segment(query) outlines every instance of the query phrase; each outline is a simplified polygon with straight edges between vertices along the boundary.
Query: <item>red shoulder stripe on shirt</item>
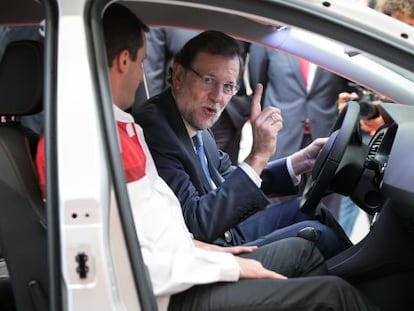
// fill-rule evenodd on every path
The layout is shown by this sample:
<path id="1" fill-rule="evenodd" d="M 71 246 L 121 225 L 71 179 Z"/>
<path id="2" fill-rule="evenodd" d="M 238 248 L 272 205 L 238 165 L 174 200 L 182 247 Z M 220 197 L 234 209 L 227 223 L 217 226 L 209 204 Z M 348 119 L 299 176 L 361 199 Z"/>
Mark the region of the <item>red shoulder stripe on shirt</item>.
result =
<path id="1" fill-rule="evenodd" d="M 146 156 L 139 141 L 137 134 L 135 130 L 134 124 L 130 123 L 117 122 L 120 142 L 122 150 L 122 160 L 127 183 L 138 180 L 146 175 L 145 174 Z M 45 198 L 45 173 L 44 164 L 45 160 L 44 155 L 44 137 L 42 134 L 39 138 L 36 155 L 35 162 L 36 169 L 43 198 Z M 128 135 L 127 126 L 128 124 L 133 128 L 132 136 Z"/>
<path id="2" fill-rule="evenodd" d="M 120 143 L 121 145 L 121 153 L 126 181 L 128 183 L 138 180 L 145 176 L 146 156 L 139 141 L 137 134 L 135 130 L 135 125 L 132 123 L 124 123 L 118 121 L 117 123 Z"/>

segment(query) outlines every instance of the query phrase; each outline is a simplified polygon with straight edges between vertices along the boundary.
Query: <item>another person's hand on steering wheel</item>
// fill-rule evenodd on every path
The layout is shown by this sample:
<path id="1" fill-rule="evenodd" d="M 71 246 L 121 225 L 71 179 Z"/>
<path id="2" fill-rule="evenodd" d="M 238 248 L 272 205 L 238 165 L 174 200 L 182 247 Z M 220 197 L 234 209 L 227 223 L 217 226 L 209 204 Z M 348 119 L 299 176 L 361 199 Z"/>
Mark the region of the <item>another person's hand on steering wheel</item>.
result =
<path id="1" fill-rule="evenodd" d="M 357 93 L 355 92 L 350 93 L 348 92 L 343 92 L 338 95 L 337 103 L 338 113 L 340 113 L 343 109 L 345 107 L 346 103 L 350 101 L 357 100 L 359 97 Z"/>
<path id="2" fill-rule="evenodd" d="M 378 129 L 379 128 L 384 124 L 384 121 L 382 117 L 380 116 L 377 117 L 372 119 L 360 120 L 360 126 L 361 130 L 367 133 L 371 136 L 373 136 Z M 378 105 L 382 102 L 378 100 L 376 101 L 372 101 L 372 104 L 377 105 Z"/>

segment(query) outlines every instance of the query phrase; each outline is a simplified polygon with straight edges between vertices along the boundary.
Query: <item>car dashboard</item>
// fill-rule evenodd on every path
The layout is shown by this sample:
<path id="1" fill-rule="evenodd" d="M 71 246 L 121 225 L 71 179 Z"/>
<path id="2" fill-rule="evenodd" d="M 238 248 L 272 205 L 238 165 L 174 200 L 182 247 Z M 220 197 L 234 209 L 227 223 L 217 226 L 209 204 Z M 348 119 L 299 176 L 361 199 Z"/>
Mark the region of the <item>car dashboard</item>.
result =
<path id="1" fill-rule="evenodd" d="M 375 156 L 375 160 L 381 163 L 381 173 L 382 177 L 381 184 L 381 188 L 383 193 L 392 203 L 393 208 L 409 232 L 414 234 L 414 190 L 412 183 L 414 176 L 414 165 L 411 151 L 414 144 L 414 107 L 395 104 L 387 104 L 382 106 L 382 115 L 386 126 L 378 132 L 371 142 L 372 149 L 374 144 L 378 146 Z"/>

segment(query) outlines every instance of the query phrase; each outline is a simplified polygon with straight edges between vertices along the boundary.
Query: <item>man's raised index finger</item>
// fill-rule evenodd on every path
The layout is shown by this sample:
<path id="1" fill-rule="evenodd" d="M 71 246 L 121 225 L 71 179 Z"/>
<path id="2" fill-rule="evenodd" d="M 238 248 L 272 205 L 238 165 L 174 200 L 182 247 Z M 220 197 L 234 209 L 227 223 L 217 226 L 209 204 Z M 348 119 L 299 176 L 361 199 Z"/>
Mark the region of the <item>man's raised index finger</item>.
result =
<path id="1" fill-rule="evenodd" d="M 251 104 L 252 104 L 251 111 L 250 119 L 254 121 L 261 112 L 261 101 L 263 90 L 263 85 L 260 83 L 259 82 L 256 86 L 252 99 Z"/>

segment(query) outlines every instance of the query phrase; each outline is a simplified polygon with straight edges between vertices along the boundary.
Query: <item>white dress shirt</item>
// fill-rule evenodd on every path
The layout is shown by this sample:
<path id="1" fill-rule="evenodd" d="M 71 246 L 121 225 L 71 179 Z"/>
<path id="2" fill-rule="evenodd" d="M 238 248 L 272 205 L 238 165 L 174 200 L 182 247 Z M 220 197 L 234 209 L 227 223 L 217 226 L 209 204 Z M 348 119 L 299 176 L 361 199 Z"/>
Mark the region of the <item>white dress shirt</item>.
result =
<path id="1" fill-rule="evenodd" d="M 208 251 L 195 247 L 191 236 L 185 224 L 179 202 L 173 192 L 158 174 L 154 163 L 144 139 L 142 128 L 134 123 L 134 118 L 114 105 L 114 112 L 118 126 L 122 123 L 129 123 L 128 127 L 134 128 L 122 134 L 118 129 L 118 135 L 128 135 L 131 142 L 138 139 L 145 154 L 145 175 L 136 180 L 127 182 L 127 187 L 132 208 L 137 232 L 145 264 L 147 265 L 159 310 L 167 310 L 169 300 L 171 295 L 185 290 L 197 284 L 203 284 L 221 281 L 235 281 L 239 279 L 240 268 L 233 255 L 228 253 Z M 128 156 L 120 150 L 123 159 Z"/>

